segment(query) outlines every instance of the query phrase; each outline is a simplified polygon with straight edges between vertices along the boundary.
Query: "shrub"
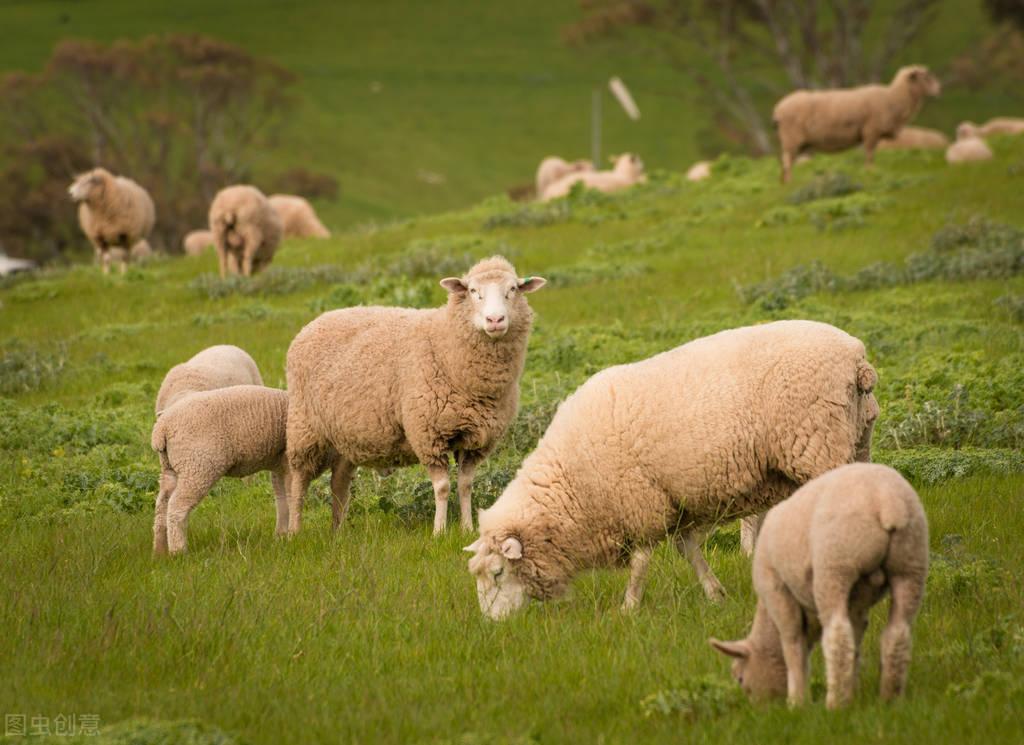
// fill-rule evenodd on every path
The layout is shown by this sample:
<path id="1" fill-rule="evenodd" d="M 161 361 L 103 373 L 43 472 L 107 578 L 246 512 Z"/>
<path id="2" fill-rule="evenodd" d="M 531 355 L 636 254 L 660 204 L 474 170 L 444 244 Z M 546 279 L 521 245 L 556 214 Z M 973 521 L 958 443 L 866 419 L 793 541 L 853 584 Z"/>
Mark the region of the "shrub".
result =
<path id="1" fill-rule="evenodd" d="M 675 716 L 691 721 L 720 716 L 745 703 L 741 688 L 731 683 L 725 683 L 716 678 L 704 677 L 699 679 L 687 681 L 682 687 L 655 692 L 641 700 L 640 707 L 645 717 L 650 718 L 656 716 Z"/>
<path id="2" fill-rule="evenodd" d="M 53 382 L 62 374 L 67 363 L 67 352 L 66 345 L 60 344 L 45 348 L 30 346 L 16 338 L 4 343 L 0 350 L 0 396 L 35 391 Z"/>
<path id="3" fill-rule="evenodd" d="M 787 200 L 790 204 L 797 205 L 819 200 L 848 195 L 861 190 L 863 187 L 844 172 L 829 172 L 816 177 L 811 182 L 793 192 Z"/>

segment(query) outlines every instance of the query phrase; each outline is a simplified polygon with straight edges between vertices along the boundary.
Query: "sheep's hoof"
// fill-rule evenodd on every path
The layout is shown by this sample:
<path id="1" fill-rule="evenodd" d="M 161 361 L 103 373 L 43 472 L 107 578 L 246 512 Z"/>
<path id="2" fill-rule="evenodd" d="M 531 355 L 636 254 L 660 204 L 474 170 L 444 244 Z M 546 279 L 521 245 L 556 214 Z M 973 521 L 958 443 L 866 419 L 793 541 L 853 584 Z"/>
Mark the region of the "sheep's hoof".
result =
<path id="1" fill-rule="evenodd" d="M 722 602 L 727 598 L 727 594 L 721 584 L 717 583 L 710 583 L 704 586 L 704 591 L 706 596 L 709 601 L 715 604 L 718 604 Z"/>

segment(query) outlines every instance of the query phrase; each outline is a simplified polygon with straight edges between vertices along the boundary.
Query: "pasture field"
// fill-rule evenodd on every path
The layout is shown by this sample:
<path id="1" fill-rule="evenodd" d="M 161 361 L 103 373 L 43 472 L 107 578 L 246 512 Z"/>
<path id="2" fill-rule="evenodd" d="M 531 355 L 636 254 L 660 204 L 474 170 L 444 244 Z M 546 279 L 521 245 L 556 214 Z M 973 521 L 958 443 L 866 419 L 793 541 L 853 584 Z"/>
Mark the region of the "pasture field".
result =
<path id="1" fill-rule="evenodd" d="M 775 161 L 721 158 L 711 181 L 690 185 L 677 173 L 655 171 L 649 183 L 617 197 L 583 193 L 544 207 L 491 198 L 469 209 L 344 232 L 327 241 L 289 241 L 269 271 L 249 281 L 216 279 L 214 257 L 157 260 L 105 278 L 95 266 L 58 269 L 0 285 L 0 661 L 0 710 L 28 716 L 98 714 L 107 742 L 197 743 L 370 742 L 483 743 L 781 742 L 1020 743 L 1024 724 L 1024 191 L 1024 140 L 995 140 L 996 160 L 967 167 L 948 168 L 939 153 L 880 153 L 875 169 L 864 170 L 860 153 L 812 160 L 781 188 Z M 521 412 L 500 449 L 478 472 L 474 501 L 490 504 L 541 435 L 559 400 L 599 368 L 644 357 L 720 329 L 786 317 L 828 321 L 863 339 L 880 376 L 873 458 L 898 466 L 919 488 L 931 522 L 932 572 L 917 626 L 908 697 L 892 707 L 876 701 L 878 636 L 885 604 L 873 614 L 858 703 L 845 712 L 825 713 L 820 655 L 815 657 L 814 704 L 800 711 L 746 704 L 706 638 L 742 635 L 754 611 L 748 562 L 739 551 L 737 525 L 723 525 L 707 544 L 708 558 L 731 595 L 720 607 L 707 604 L 684 560 L 662 546 L 642 608 L 630 617 L 619 612 L 625 571 L 583 574 L 566 600 L 534 606 L 501 625 L 483 620 L 461 548 L 473 538 L 454 529 L 437 541 L 430 536 L 431 491 L 423 468 L 404 469 L 387 478 L 360 471 L 348 524 L 332 538 L 323 478 L 313 486 L 302 533 L 292 541 L 275 539 L 268 477 L 223 481 L 192 515 L 188 556 L 155 561 L 150 552 L 152 509 L 159 467 L 148 445 L 154 395 L 166 370 L 210 343 L 236 343 L 253 353 L 269 385 L 283 386 L 286 345 L 302 326 L 323 310 L 366 302 L 427 306 L 443 302 L 437 280 L 499 251 L 551 283 L 530 299 L 538 315 L 522 385 Z"/>

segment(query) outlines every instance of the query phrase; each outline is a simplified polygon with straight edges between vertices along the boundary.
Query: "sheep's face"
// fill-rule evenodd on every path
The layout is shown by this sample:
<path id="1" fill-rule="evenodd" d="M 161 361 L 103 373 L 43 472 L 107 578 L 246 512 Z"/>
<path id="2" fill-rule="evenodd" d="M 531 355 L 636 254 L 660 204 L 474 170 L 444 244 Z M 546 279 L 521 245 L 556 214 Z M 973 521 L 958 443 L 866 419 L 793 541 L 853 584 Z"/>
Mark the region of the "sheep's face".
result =
<path id="1" fill-rule="evenodd" d="M 103 190 L 106 182 L 103 176 L 97 169 L 78 176 L 68 189 L 71 200 L 77 203 L 88 200 L 91 196 L 100 194 Z"/>
<path id="2" fill-rule="evenodd" d="M 780 665 L 778 660 L 765 653 L 748 640 L 725 642 L 714 639 L 709 639 L 711 646 L 726 655 L 732 658 L 732 675 L 747 696 L 753 700 L 765 700 L 787 696 L 787 673 L 784 663 Z"/>
<path id="3" fill-rule="evenodd" d="M 614 158 L 614 170 L 619 173 L 627 176 L 635 181 L 639 180 L 644 174 L 645 169 L 642 161 L 638 155 L 627 153 Z"/>
<path id="4" fill-rule="evenodd" d="M 517 574 L 515 565 L 522 557 L 522 544 L 518 538 L 510 536 L 503 539 L 499 545 L 493 545 L 484 538 L 479 539 L 464 550 L 474 554 L 469 561 L 469 570 L 476 578 L 478 599 L 482 613 L 493 620 L 501 620 L 522 607 L 527 599 L 526 589 Z"/>
<path id="5" fill-rule="evenodd" d="M 510 328 L 519 320 L 527 306 L 521 295 L 538 290 L 546 283 L 545 279 L 538 277 L 518 278 L 510 274 L 489 272 L 480 276 L 469 276 L 465 278 L 445 278 L 440 283 L 449 293 L 459 297 L 470 304 L 474 327 L 493 339 L 499 339 L 507 334 Z"/>
<path id="6" fill-rule="evenodd" d="M 941 84 L 937 77 L 925 66 L 918 65 L 914 65 L 901 69 L 897 76 L 904 76 L 908 85 L 920 95 L 934 97 L 940 96 L 941 90 Z"/>
<path id="7" fill-rule="evenodd" d="M 965 121 L 958 126 L 956 132 L 957 140 L 961 140 L 979 136 L 979 129 L 977 125 L 969 121 Z"/>

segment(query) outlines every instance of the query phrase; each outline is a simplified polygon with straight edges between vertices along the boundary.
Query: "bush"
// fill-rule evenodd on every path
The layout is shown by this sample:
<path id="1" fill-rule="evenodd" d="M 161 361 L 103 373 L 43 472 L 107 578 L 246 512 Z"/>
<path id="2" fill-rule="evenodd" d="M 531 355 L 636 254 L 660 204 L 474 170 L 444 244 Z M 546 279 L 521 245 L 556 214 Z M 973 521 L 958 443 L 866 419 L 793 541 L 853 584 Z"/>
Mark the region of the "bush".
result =
<path id="1" fill-rule="evenodd" d="M 640 707 L 645 717 L 664 716 L 680 717 L 689 721 L 720 716 L 744 703 L 744 696 L 739 686 L 732 683 L 725 683 L 716 678 L 706 677 L 687 681 L 682 687 L 655 692 L 641 700 Z"/>
<path id="2" fill-rule="evenodd" d="M 816 177 L 809 183 L 793 192 L 787 200 L 790 204 L 797 205 L 819 200 L 845 196 L 861 190 L 863 187 L 844 172 L 830 172 Z"/>
<path id="3" fill-rule="evenodd" d="M 8 395 L 35 391 L 55 381 L 63 372 L 67 363 L 67 350 L 65 345 L 60 344 L 45 348 L 30 346 L 16 338 L 4 343 L 0 350 L 0 395 Z"/>

